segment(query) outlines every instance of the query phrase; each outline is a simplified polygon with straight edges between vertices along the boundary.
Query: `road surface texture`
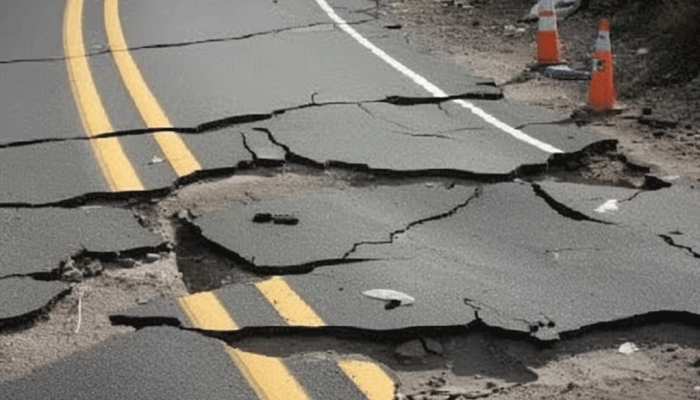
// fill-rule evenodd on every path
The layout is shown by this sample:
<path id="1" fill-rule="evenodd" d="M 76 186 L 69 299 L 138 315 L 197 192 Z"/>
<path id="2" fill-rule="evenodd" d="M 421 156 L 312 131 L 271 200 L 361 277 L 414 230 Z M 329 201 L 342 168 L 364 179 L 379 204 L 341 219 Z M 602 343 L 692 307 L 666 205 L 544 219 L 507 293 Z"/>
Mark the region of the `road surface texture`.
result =
<path id="1" fill-rule="evenodd" d="M 457 399 L 504 395 L 509 388 L 547 378 L 553 348 L 565 349 L 585 337 L 572 353 L 619 346 L 615 329 L 673 323 L 694 344 L 692 327 L 700 323 L 700 217 L 696 210 L 700 195 L 685 181 L 655 176 L 615 151 L 617 144 L 551 110 L 508 102 L 492 79 L 478 76 L 447 58 L 425 52 L 408 43 L 397 20 L 367 0 L 202 1 L 130 0 L 21 1 L 0 5 L 0 166 L 0 390 L 6 399 Z M 667 376 L 630 355 L 608 354 L 610 370 L 635 370 L 643 380 Z M 621 165 L 626 177 L 614 185 L 585 177 L 582 171 L 603 159 Z M 694 395 L 693 388 L 679 386 L 673 396 Z M 560 393 L 576 392 L 573 377 Z M 620 351 L 634 354 L 637 345 L 628 343 Z"/>

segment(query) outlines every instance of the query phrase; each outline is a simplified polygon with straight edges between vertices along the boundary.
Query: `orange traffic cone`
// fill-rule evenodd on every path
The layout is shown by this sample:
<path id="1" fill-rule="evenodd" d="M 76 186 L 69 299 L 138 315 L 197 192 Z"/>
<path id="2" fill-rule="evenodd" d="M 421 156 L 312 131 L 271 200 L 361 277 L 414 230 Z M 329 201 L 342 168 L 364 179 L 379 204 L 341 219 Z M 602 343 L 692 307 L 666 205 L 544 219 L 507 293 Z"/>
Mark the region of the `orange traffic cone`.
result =
<path id="1" fill-rule="evenodd" d="M 610 22 L 606 19 L 602 19 L 600 25 L 594 54 L 592 56 L 594 64 L 589 87 L 589 98 L 588 103 L 589 107 L 595 111 L 604 111 L 613 109 L 615 101 L 615 94 L 613 76 L 613 59 L 611 50 L 610 31 Z"/>
<path id="2" fill-rule="evenodd" d="M 561 63 L 560 46 L 557 29 L 555 8 L 554 7 L 554 0 L 544 0 L 540 3 L 539 14 L 539 21 L 537 39 L 537 64 L 556 64 Z"/>

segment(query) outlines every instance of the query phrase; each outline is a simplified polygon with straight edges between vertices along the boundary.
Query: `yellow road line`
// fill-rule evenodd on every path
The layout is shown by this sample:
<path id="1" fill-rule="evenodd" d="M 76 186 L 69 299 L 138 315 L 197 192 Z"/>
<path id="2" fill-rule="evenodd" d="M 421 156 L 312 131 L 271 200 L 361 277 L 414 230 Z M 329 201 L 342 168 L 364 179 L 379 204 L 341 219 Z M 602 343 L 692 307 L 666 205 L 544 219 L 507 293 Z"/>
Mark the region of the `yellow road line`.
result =
<path id="1" fill-rule="evenodd" d="M 256 283 L 256 287 L 276 311 L 289 325 L 318 327 L 327 325 L 322 318 L 294 291 L 282 277 L 276 276 L 262 282 Z M 343 371 L 365 395 L 369 400 L 390 400 L 394 398 L 394 382 L 378 364 L 372 362 L 356 360 L 342 360 L 337 363 Z"/>
<path id="2" fill-rule="evenodd" d="M 305 326 L 314 327 L 325 326 L 325 323 L 316 313 L 286 282 L 282 277 L 274 277 L 267 280 L 254 284 L 257 288 L 285 321 L 290 325 L 297 326 Z"/>
<path id="3" fill-rule="evenodd" d="M 134 103 L 146 125 L 150 128 L 172 128 L 172 124 L 161 107 L 146 83 L 135 61 L 129 51 L 123 32 L 119 15 L 119 7 L 118 0 L 104 0 L 104 11 L 105 25 L 108 42 L 119 73 Z M 179 176 L 184 176 L 201 169 L 201 166 L 180 136 L 174 132 L 156 132 L 154 137 L 175 172 Z"/>
<path id="4" fill-rule="evenodd" d="M 65 7 L 63 26 L 63 43 L 66 62 L 72 92 L 84 130 L 89 137 L 114 131 L 96 88 L 85 51 L 82 26 L 83 0 L 68 0 Z M 143 190 L 143 185 L 117 138 L 90 139 L 94 155 L 111 191 L 120 191 Z"/>
<path id="5" fill-rule="evenodd" d="M 340 360 L 338 364 L 342 371 L 352 380 L 368 399 L 377 400 L 390 400 L 394 399 L 395 391 L 395 385 L 393 381 L 380 366 L 371 361 L 353 360 Z"/>
<path id="6" fill-rule="evenodd" d="M 253 389 L 261 400 L 309 400 L 308 395 L 280 359 L 259 354 L 250 353 L 225 345 L 226 351 L 247 380 Z M 238 327 L 232 317 L 220 302 L 213 292 L 202 292 L 180 298 L 179 304 L 195 327 L 208 330 L 236 330 Z"/>

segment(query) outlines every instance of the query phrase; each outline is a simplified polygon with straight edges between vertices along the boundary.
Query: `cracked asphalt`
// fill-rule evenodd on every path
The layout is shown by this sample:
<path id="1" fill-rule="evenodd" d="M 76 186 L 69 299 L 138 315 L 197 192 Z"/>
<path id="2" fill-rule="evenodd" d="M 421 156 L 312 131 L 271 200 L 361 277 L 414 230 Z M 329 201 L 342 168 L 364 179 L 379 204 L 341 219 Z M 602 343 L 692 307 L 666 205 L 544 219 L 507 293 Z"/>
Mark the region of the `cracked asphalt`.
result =
<path id="1" fill-rule="evenodd" d="M 395 21 L 370 1 L 302 0 L 268 1 L 65 0 L 52 2 L 25 0 L 0 5 L 0 300 L 0 363 L 10 378 L 0 378 L 0 389 L 8 399 L 142 398 L 339 399 L 394 399 L 402 385 L 395 368 L 367 344 L 419 341 L 402 348 L 401 357 L 443 353 L 436 335 L 487 332 L 543 346 L 582 334 L 593 327 L 604 330 L 649 316 L 665 321 L 699 324 L 700 246 L 699 195 L 683 181 L 647 176 L 644 184 L 611 186 L 575 176 L 593 157 L 615 156 L 615 141 L 600 141 L 594 133 L 551 111 L 509 103 L 492 81 L 409 45 Z M 101 336 L 83 326 L 83 302 L 91 301 L 84 285 L 106 276 L 133 293 L 138 285 L 126 275 L 153 263 L 169 264 L 179 283 L 146 298 L 139 293 L 116 309 L 105 308 L 111 326 L 126 328 L 67 355 L 15 371 L 10 342 L 55 316 L 56 306 L 75 295 L 76 322 L 71 335 Z M 525 371 L 505 383 L 531 381 L 533 372 Z M 317 339 L 314 345 L 297 347 L 294 339 Z M 322 347 L 336 337 L 351 344 Z M 284 340 L 284 349 L 272 351 L 274 339 Z M 160 278 L 151 270 L 143 280 Z"/>

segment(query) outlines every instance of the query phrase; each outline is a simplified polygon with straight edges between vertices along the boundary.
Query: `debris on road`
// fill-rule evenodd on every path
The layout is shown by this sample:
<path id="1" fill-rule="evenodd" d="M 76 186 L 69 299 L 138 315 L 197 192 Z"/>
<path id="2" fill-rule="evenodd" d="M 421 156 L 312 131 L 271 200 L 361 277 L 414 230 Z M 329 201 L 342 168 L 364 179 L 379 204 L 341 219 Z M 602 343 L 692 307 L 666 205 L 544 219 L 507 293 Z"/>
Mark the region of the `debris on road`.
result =
<path id="1" fill-rule="evenodd" d="M 362 294 L 370 298 L 381 300 L 386 302 L 385 309 L 390 309 L 395 308 L 401 306 L 409 306 L 415 304 L 415 298 L 412 297 L 404 293 L 389 289 L 375 289 L 366 291 L 362 292 Z"/>
<path id="2" fill-rule="evenodd" d="M 622 354 L 629 355 L 639 351 L 639 349 L 634 343 L 630 342 L 625 342 L 627 343 L 624 343 L 619 347 L 618 352 Z"/>

